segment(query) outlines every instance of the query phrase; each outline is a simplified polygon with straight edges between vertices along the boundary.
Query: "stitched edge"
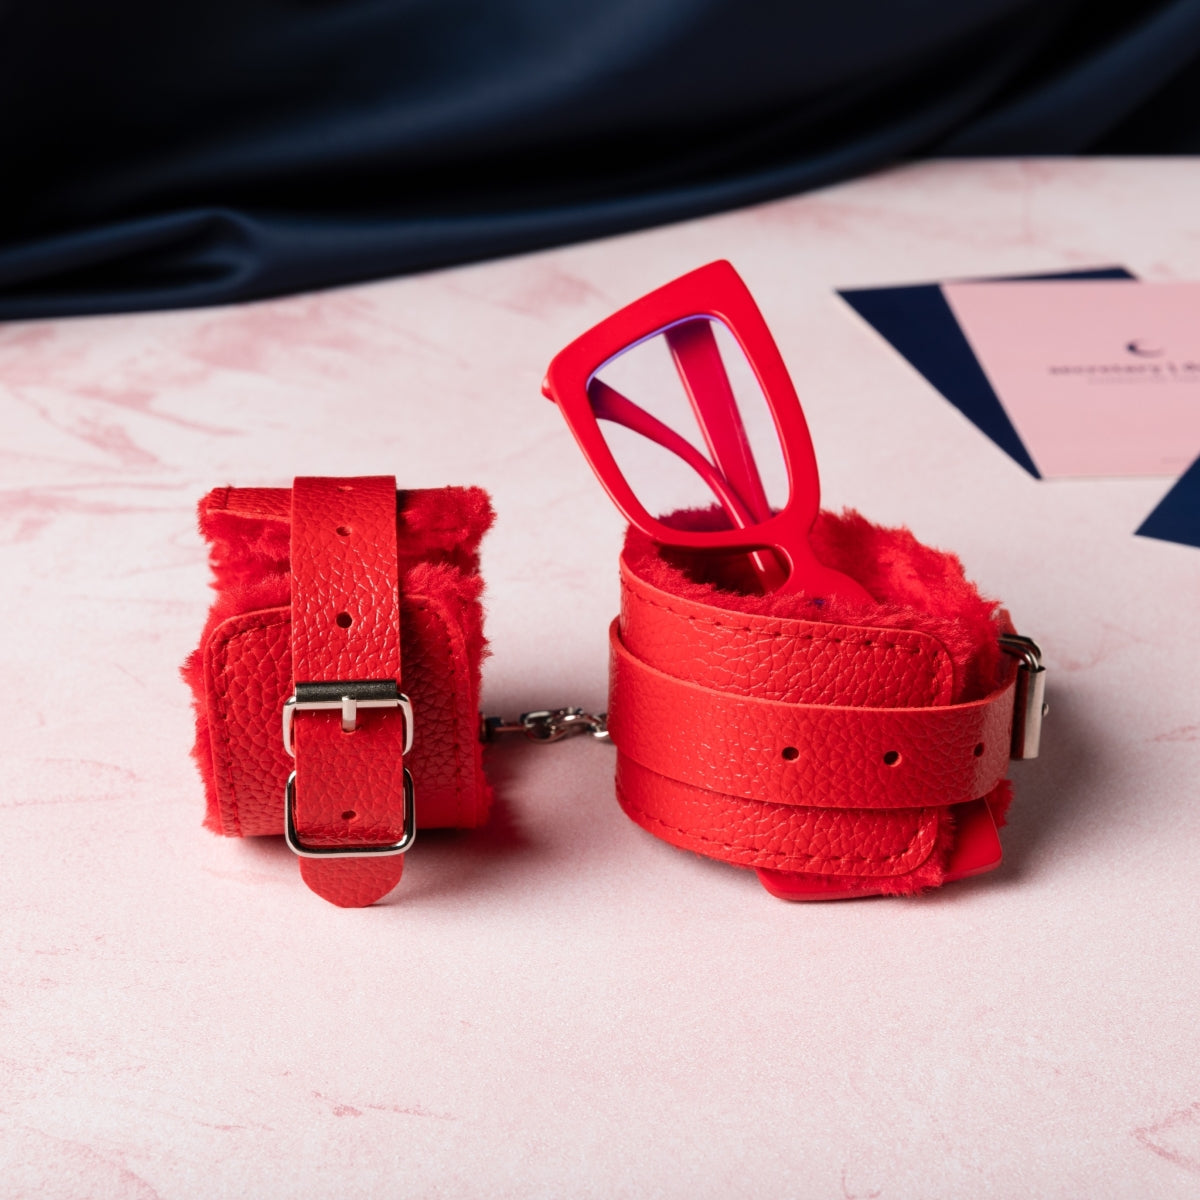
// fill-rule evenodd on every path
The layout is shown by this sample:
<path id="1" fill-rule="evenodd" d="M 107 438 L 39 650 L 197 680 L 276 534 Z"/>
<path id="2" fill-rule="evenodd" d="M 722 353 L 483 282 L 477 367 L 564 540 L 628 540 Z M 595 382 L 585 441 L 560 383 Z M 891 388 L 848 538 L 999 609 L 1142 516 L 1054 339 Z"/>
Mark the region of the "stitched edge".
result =
<path id="1" fill-rule="evenodd" d="M 895 861 L 911 853 L 918 842 L 925 843 L 933 840 L 919 825 L 909 842 L 902 850 L 890 855 L 874 857 L 865 855 L 818 855 L 799 852 L 776 855 L 786 860 L 803 859 L 809 862 L 839 863 L 846 862 L 867 863 L 877 865 Z M 655 816 L 628 799 L 626 791 L 617 783 L 616 788 L 620 804 L 627 812 L 631 811 L 660 828 L 680 834 L 687 838 L 729 851 L 747 858 L 756 853 L 684 828 L 672 825 Z M 908 869 L 913 871 L 924 862 L 923 858 Z M 719 793 L 707 793 L 715 796 Z M 750 863 L 749 865 L 766 865 Z"/>
<path id="2" fill-rule="evenodd" d="M 453 745 L 455 761 L 455 777 L 454 790 L 456 823 L 463 828 L 463 778 L 465 763 L 460 736 L 461 719 L 463 715 L 461 707 L 461 697 L 465 696 L 468 681 L 461 677 L 463 672 L 460 666 L 460 659 L 455 657 L 450 621 L 442 609 L 426 597 L 409 597 L 409 603 L 418 610 L 436 617 L 440 624 L 447 658 L 450 665 L 450 677 L 455 683 L 452 692 L 454 699 L 455 718 L 453 722 Z"/>
<path id="3" fill-rule="evenodd" d="M 625 590 L 640 604 L 660 610 L 694 625 L 703 625 L 756 635 L 760 638 L 776 640 L 785 639 L 793 642 L 816 641 L 865 647 L 875 650 L 891 651 L 924 657 L 924 647 L 867 638 L 853 639 L 816 631 L 806 634 L 792 634 L 784 630 L 768 631 L 758 627 L 689 613 L 644 595 L 627 584 Z M 931 703 L 935 701 L 948 675 L 952 690 L 954 665 L 944 647 L 929 635 L 935 646 L 935 667 L 927 689 Z M 764 617 L 764 621 L 786 621 L 790 618 Z"/>
<path id="4" fill-rule="evenodd" d="M 290 615 L 256 622 L 220 638 L 212 649 L 213 658 L 219 661 L 219 667 L 214 670 L 214 684 L 219 703 L 216 713 L 224 752 L 223 774 L 227 777 L 228 794 L 233 822 L 238 831 L 230 836 L 241 837 L 240 806 L 241 801 L 235 781 L 228 714 L 230 679 L 227 671 L 229 650 L 233 642 L 249 634 L 290 624 Z M 466 766 L 465 756 L 462 752 L 461 727 L 464 700 L 467 689 L 462 678 L 462 670 L 455 658 L 449 619 L 440 607 L 425 597 L 405 597 L 412 606 L 433 616 L 439 624 L 447 656 L 451 666 L 450 678 L 454 681 L 453 693 L 456 719 L 453 723 L 453 746 L 455 759 L 454 793 L 456 818 L 461 822 L 463 818 L 464 775 Z M 252 617 L 253 612 L 228 618 L 230 622 Z"/>
<path id="5" fill-rule="evenodd" d="M 229 735 L 229 715 L 228 711 L 230 681 L 227 668 L 229 649 L 233 642 L 252 633 L 281 626 L 289 622 L 287 618 L 277 617 L 272 620 L 262 620 L 231 633 L 220 640 L 214 650 L 214 658 L 219 658 L 220 668 L 215 674 L 215 686 L 220 705 L 217 711 L 224 752 L 224 772 L 228 777 L 228 792 L 233 819 L 238 831 L 233 836 L 243 837 L 240 816 L 240 800 L 235 781 L 231 739 Z M 241 620 L 253 614 L 240 614 L 229 620 Z"/>

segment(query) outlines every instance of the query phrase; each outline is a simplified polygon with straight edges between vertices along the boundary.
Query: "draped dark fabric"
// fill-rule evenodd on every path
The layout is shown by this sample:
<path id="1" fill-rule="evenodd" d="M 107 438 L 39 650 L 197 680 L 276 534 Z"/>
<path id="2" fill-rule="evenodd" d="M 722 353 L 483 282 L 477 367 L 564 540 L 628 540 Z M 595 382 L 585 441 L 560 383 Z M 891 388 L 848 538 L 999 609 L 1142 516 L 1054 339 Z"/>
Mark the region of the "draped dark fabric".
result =
<path id="1" fill-rule="evenodd" d="M 791 193 L 916 156 L 1200 152 L 1200 0 L 603 0 L 110 0 L 0 0 L 0 317 L 10 318 L 206 304 L 259 297 L 461 262 L 652 224 Z"/>

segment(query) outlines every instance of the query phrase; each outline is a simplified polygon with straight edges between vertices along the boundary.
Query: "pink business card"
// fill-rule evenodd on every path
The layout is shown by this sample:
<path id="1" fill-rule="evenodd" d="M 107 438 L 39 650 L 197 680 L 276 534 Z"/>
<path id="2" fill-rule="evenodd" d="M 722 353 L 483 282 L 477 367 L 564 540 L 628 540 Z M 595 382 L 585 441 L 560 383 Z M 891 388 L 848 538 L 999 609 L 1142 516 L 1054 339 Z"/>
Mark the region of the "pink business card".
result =
<path id="1" fill-rule="evenodd" d="M 1153 283 L 1119 280 L 1077 282 L 1053 281 L 943 284 L 943 293 L 990 382 L 1039 470 L 1046 476 L 1179 475 L 1200 453 L 1200 283 Z"/>

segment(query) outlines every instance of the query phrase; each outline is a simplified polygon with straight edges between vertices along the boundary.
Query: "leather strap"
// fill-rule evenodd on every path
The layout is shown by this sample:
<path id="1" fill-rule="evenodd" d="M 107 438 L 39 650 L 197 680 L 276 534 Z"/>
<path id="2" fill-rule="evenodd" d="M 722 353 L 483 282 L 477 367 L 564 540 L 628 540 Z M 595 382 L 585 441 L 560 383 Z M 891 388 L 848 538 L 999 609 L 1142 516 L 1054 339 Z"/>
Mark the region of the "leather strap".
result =
<path id="1" fill-rule="evenodd" d="M 617 621 L 612 622 L 608 730 L 622 753 L 650 770 L 681 783 L 730 796 L 780 804 L 846 809 L 888 809 L 957 804 L 987 795 L 1006 774 L 1010 748 L 1015 671 L 1006 686 L 974 703 L 932 707 L 881 708 L 790 703 L 721 691 L 660 672 L 630 654 L 621 641 Z"/>
<path id="2" fill-rule="evenodd" d="M 618 741 L 617 792 L 620 805 L 631 819 L 659 838 L 677 846 L 739 866 L 862 877 L 889 877 L 913 872 L 928 858 L 937 840 L 939 825 L 937 808 L 863 811 L 765 803 L 692 786 L 649 770 L 622 753 Z"/>
<path id="3" fill-rule="evenodd" d="M 296 684 L 401 679 L 395 477 L 386 476 L 350 478 L 296 478 L 292 491 L 291 536 L 291 631 L 293 676 Z M 294 718 L 295 782 L 294 811 L 296 835 L 303 844 L 315 847 L 388 845 L 404 837 L 404 716 L 398 708 L 361 708 L 354 732 L 343 732 L 340 711 L 297 711 Z M 360 907 L 374 903 L 393 888 L 402 875 L 403 855 L 379 857 L 300 858 L 301 875 L 311 889 L 338 906 Z"/>

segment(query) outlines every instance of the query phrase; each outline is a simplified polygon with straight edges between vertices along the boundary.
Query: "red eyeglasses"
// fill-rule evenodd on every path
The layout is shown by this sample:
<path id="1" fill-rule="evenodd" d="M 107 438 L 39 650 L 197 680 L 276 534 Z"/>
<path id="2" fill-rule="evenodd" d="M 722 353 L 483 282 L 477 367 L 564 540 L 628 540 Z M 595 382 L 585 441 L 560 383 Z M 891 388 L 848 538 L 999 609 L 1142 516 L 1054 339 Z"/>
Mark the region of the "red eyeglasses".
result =
<path id="1" fill-rule="evenodd" d="M 747 554 L 761 590 L 872 600 L 858 582 L 818 562 L 807 539 L 820 503 L 818 471 L 808 428 L 790 377 L 768 327 L 744 282 L 727 261 L 717 261 L 684 275 L 618 311 L 567 346 L 551 361 L 542 391 L 558 405 L 600 482 L 628 521 L 658 543 L 688 550 Z M 696 511 L 711 508 L 715 499 L 718 528 Z M 699 433 L 691 439 L 678 430 L 682 427 Z"/>

